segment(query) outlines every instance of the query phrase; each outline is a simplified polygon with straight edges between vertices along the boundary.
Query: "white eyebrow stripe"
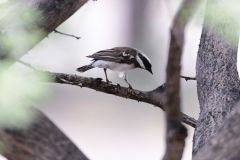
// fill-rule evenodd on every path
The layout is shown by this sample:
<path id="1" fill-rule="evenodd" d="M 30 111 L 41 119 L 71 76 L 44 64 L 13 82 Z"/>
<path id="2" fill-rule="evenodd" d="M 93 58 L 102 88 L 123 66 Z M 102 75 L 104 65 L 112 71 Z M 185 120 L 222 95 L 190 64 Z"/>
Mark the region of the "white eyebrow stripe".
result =
<path id="1" fill-rule="evenodd" d="M 137 61 L 142 68 L 146 69 L 143 62 L 139 56 L 137 55 L 136 57 Z"/>

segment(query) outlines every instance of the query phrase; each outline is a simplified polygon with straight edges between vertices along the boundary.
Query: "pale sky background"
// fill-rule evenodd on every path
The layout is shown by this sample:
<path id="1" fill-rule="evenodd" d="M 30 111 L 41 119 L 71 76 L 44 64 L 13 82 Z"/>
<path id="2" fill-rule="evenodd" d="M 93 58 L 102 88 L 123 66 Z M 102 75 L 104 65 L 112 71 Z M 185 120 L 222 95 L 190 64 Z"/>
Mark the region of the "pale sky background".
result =
<path id="1" fill-rule="evenodd" d="M 147 4 L 146 9 L 140 16 L 145 20 L 145 25 L 131 27 L 131 19 L 133 6 L 133 2 L 138 0 L 101 0 L 97 1 L 90 1 L 63 24 L 57 30 L 81 36 L 81 40 L 76 40 L 72 38 L 53 33 L 51 34 L 21 59 L 27 62 L 50 71 L 77 74 L 84 76 L 104 78 L 104 74 L 102 69 L 94 69 L 84 73 L 78 73 L 74 70 L 80 66 L 87 64 L 89 60 L 86 56 L 100 50 L 120 46 L 129 46 L 136 47 L 145 53 L 152 60 L 154 76 L 143 70 L 134 70 L 129 73 L 129 80 L 133 87 L 140 90 L 151 90 L 164 83 L 169 39 L 169 26 L 180 1 L 172 0 L 168 1 L 152 0 Z M 46 113 L 55 124 L 92 160 L 158 160 L 162 158 L 165 150 L 165 118 L 162 110 L 151 105 L 97 92 L 89 89 L 57 84 L 49 84 L 52 91 L 51 96 L 40 104 L 35 105 Z M 186 43 L 185 50 L 182 61 L 182 75 L 191 76 L 195 76 L 195 65 L 198 46 L 200 37 L 202 20 L 201 16 L 196 16 L 186 29 Z M 192 81 L 186 82 L 182 79 L 182 100 L 183 112 L 193 117 L 197 118 L 199 112 L 197 98 L 196 87 L 196 83 Z M 189 134 L 183 160 L 190 160 L 192 143 L 193 129 L 188 127 Z M 116 83 L 125 84 L 123 80 L 118 78 L 117 73 L 113 72 L 109 72 L 109 79 Z M 132 38 L 132 30 L 138 30 L 138 35 Z"/>

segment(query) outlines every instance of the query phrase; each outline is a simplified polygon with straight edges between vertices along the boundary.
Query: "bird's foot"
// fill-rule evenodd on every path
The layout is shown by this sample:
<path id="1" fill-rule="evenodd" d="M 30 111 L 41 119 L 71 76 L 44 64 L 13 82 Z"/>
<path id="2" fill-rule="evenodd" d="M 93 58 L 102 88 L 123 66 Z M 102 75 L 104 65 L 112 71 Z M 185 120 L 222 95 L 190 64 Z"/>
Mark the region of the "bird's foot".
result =
<path id="1" fill-rule="evenodd" d="M 122 86 L 118 83 L 117 82 L 117 87 L 120 88 Z"/>
<path id="2" fill-rule="evenodd" d="M 128 88 L 132 90 L 133 89 L 131 85 L 129 83 L 128 86 L 129 84 Z"/>
<path id="3" fill-rule="evenodd" d="M 96 78 L 96 81 L 102 81 L 102 78 Z"/>
<path id="4" fill-rule="evenodd" d="M 108 84 L 112 84 L 112 82 L 107 79 L 106 81 Z"/>
<path id="5" fill-rule="evenodd" d="M 125 79 L 125 81 L 128 85 L 129 90 L 130 89 L 133 89 L 130 83 Z"/>
<path id="6" fill-rule="evenodd" d="M 102 78 L 96 78 L 96 83 L 97 85 L 101 83 L 102 82 Z"/>

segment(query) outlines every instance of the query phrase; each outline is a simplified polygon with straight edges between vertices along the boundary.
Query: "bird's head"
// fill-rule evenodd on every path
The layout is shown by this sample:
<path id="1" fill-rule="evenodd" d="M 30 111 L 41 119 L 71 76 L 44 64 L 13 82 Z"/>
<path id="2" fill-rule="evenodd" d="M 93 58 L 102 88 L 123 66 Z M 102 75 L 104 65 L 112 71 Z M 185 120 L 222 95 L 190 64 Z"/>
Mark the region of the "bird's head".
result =
<path id="1" fill-rule="evenodd" d="M 153 74 L 152 69 L 151 61 L 150 60 L 145 54 L 138 52 L 136 55 L 136 59 L 140 67 L 140 68 L 144 69 L 148 71 L 152 74 Z"/>
<path id="2" fill-rule="evenodd" d="M 136 49 L 129 47 L 116 47 L 109 50 L 109 51 L 117 53 L 121 53 L 121 59 L 122 57 L 125 61 L 128 60 L 130 62 L 134 62 L 136 65 L 136 67 L 149 71 L 152 75 L 153 74 L 152 69 L 151 61 L 150 60 L 147 56 L 140 51 Z"/>

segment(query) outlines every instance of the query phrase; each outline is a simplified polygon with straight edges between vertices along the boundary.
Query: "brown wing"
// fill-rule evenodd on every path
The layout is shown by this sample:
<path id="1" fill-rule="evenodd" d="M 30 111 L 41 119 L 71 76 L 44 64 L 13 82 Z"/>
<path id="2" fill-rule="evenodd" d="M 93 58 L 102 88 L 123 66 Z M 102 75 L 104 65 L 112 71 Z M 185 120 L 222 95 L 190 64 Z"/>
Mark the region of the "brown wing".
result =
<path id="1" fill-rule="evenodd" d="M 135 54 L 134 50 L 131 49 L 126 47 L 118 47 L 110 49 L 100 51 L 86 57 L 93 58 L 93 60 L 102 60 L 114 62 L 119 63 L 134 63 L 136 54 Z"/>
<path id="2" fill-rule="evenodd" d="M 101 60 L 115 62 L 120 63 L 122 60 L 121 53 L 115 53 L 114 51 L 114 53 L 102 51 L 95 53 L 89 56 L 86 57 L 93 58 L 95 60 Z"/>

